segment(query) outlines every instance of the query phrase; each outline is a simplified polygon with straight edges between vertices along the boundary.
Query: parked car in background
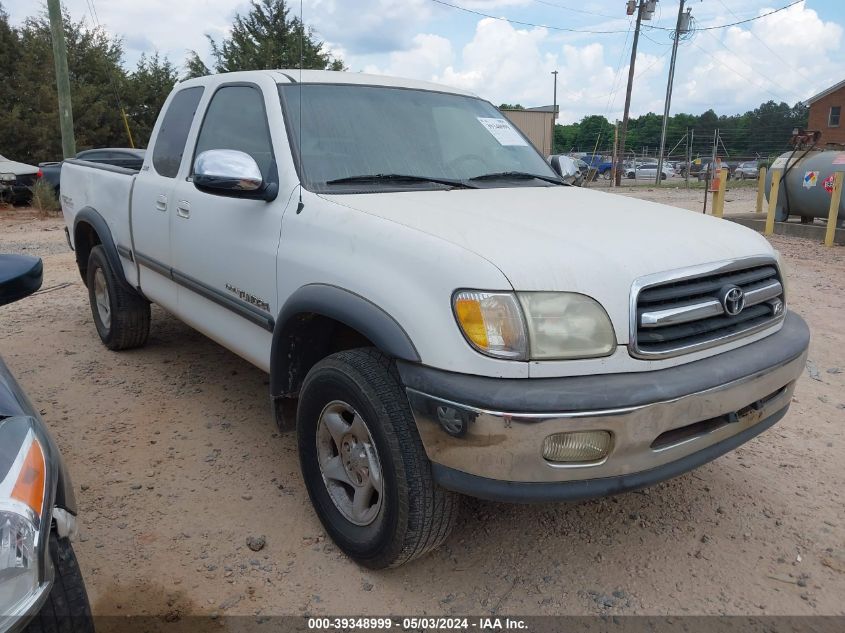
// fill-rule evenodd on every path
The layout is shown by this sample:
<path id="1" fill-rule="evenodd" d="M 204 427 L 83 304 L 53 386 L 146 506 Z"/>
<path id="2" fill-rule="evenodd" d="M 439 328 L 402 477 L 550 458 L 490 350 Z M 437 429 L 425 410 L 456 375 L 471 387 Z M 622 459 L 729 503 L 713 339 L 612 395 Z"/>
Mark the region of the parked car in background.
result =
<path id="1" fill-rule="evenodd" d="M 12 160 L 0 155 L 0 201 L 15 203 L 28 203 L 32 198 L 32 189 L 41 174 L 38 167 Z"/>
<path id="2" fill-rule="evenodd" d="M 658 163 L 645 163 L 635 162 L 626 166 L 625 176 L 629 179 L 656 179 Z M 674 169 L 667 162 L 662 166 L 661 176 L 661 180 L 664 180 L 675 175 Z"/>
<path id="3" fill-rule="evenodd" d="M 77 154 L 75 159 L 127 168 L 135 170 L 140 170 L 145 154 L 145 149 L 123 148 L 103 148 L 85 150 Z M 52 185 L 58 196 L 60 189 L 60 176 L 62 161 L 44 162 L 39 164 L 44 180 Z"/>
<path id="4" fill-rule="evenodd" d="M 77 507 L 71 482 L 50 432 L 0 357 L 0 632 L 42 632 L 93 633 L 93 624 L 85 586 L 70 540 L 75 535 Z M 35 292 L 41 286 L 43 266 L 40 259 L 28 256 L 0 254 L 0 306 L 19 300 Z"/>
<path id="5" fill-rule="evenodd" d="M 701 162 L 700 166 L 696 172 L 691 171 L 691 175 L 695 175 L 699 181 L 703 181 L 714 178 L 713 168 L 711 165 L 711 161 L 707 160 Z M 730 166 L 724 162 L 720 162 L 721 168 L 728 168 L 728 180 L 730 180 L 733 176 Z"/>
<path id="6" fill-rule="evenodd" d="M 737 166 L 733 173 L 734 177 L 741 180 L 746 179 L 756 179 L 758 176 L 758 161 L 750 161 L 741 163 Z"/>

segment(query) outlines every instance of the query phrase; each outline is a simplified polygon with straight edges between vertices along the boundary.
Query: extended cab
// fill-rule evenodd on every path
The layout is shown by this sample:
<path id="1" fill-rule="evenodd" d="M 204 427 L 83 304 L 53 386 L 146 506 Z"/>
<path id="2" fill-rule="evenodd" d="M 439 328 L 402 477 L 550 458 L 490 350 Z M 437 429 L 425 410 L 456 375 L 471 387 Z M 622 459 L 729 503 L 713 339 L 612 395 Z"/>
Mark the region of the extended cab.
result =
<path id="1" fill-rule="evenodd" d="M 490 103 L 464 91 L 427 83 L 358 74 L 311 71 L 258 71 L 202 77 L 178 84 L 163 106 L 140 172 L 68 159 L 61 171 L 62 208 L 99 337 L 113 351 L 146 343 L 152 301 L 267 372 L 276 422 L 297 432 L 302 475 L 316 511 L 333 540 L 354 559 L 372 568 L 402 564 L 444 542 L 456 518 L 458 493 L 509 502 L 575 500 L 644 487 L 690 470 L 748 441 L 784 417 L 804 364 L 810 335 L 802 318 L 787 309 L 785 278 L 777 254 L 763 237 L 734 223 L 671 207 L 565 185 L 527 140 Z"/>

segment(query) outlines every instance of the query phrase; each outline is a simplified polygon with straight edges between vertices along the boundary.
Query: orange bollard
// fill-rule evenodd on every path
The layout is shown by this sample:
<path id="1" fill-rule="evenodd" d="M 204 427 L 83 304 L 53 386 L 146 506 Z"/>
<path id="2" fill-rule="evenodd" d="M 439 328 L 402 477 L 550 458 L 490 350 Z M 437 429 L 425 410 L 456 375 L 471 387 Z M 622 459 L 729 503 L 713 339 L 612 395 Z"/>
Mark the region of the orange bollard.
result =
<path id="1" fill-rule="evenodd" d="M 721 160 L 717 157 L 715 164 L 710 166 L 711 176 L 710 186 L 709 191 L 712 193 L 717 193 L 720 189 L 720 178 L 722 170 L 721 165 Z"/>

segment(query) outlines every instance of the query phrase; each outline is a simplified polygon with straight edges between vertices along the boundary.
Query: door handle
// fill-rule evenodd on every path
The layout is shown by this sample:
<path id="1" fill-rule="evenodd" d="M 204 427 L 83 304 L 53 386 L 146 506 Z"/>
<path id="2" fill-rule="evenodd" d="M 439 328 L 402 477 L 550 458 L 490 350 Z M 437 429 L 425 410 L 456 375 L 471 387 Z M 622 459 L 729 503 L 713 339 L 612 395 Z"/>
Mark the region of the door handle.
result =
<path id="1" fill-rule="evenodd" d="M 177 203 L 176 212 L 178 216 L 186 219 L 190 217 L 190 203 L 186 201 L 181 201 Z"/>
<path id="2" fill-rule="evenodd" d="M 166 212 L 167 208 L 167 195 L 159 195 L 156 200 L 155 206 L 158 211 Z"/>

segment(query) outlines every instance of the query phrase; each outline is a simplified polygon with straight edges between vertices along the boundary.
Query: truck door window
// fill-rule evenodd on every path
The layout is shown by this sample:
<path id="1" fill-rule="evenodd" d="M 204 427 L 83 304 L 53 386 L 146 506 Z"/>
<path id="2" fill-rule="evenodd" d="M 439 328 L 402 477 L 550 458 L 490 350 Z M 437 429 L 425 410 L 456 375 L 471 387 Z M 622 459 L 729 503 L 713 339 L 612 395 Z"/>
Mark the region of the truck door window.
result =
<path id="1" fill-rule="evenodd" d="M 156 172 L 162 176 L 173 178 L 177 175 L 181 162 L 192 121 L 204 89 L 200 87 L 193 87 L 184 89 L 175 94 L 165 114 L 154 145 L 152 163 Z"/>
<path id="2" fill-rule="evenodd" d="M 259 168 L 265 181 L 276 181 L 272 146 L 262 94 L 255 87 L 240 85 L 221 87 L 212 97 L 199 133 L 194 156 L 213 149 L 227 149 L 238 150 L 252 156 Z"/>

